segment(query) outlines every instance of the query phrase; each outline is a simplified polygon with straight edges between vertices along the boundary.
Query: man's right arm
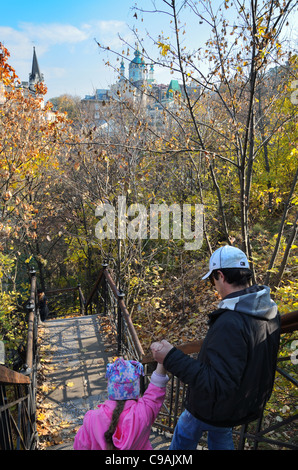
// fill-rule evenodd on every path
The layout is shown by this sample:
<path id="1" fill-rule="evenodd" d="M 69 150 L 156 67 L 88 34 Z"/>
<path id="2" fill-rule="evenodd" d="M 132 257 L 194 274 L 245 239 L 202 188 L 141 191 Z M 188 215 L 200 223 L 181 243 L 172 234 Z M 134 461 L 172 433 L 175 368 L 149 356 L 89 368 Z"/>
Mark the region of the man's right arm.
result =
<path id="1" fill-rule="evenodd" d="M 168 341 L 164 340 L 161 341 L 152 343 L 150 347 L 154 360 L 162 364 L 169 351 L 174 348 Z"/>

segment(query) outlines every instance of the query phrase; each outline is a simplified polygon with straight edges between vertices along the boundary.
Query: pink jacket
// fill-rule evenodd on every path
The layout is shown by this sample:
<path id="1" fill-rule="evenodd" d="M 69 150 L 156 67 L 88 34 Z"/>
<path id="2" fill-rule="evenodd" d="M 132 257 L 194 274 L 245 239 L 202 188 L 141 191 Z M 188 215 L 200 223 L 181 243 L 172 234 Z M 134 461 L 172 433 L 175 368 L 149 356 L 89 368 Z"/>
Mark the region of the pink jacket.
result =
<path id="1" fill-rule="evenodd" d="M 168 378 L 153 372 L 150 383 L 143 396 L 136 400 L 127 400 L 123 411 L 121 415 L 113 437 L 113 442 L 116 448 L 120 450 L 151 450 L 152 446 L 149 440 L 151 428 L 159 412 L 164 400 Z M 112 400 L 107 400 L 96 409 L 87 412 L 84 418 L 83 424 L 75 437 L 73 449 L 78 450 L 106 450 L 106 443 L 104 434 L 109 427 L 116 402 Z"/>

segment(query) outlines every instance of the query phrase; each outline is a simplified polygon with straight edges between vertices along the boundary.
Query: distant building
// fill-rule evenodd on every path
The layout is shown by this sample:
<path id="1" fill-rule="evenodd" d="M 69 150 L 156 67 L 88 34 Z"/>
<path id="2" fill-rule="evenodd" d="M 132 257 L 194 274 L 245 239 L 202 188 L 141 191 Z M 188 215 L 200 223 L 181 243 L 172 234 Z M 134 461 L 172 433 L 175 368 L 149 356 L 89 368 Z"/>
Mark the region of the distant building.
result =
<path id="1" fill-rule="evenodd" d="M 138 47 L 134 53 L 135 57 L 130 63 L 129 66 L 129 80 L 131 83 L 144 82 L 146 79 L 146 68 L 144 59 L 141 56 L 141 54 Z"/>
<path id="2" fill-rule="evenodd" d="M 44 75 L 40 71 L 36 53 L 35 47 L 33 47 L 33 57 L 32 64 L 31 73 L 29 73 L 29 81 L 22 81 L 18 87 L 23 90 L 25 97 L 29 93 L 34 96 L 38 97 L 36 93 L 36 89 L 35 86 L 40 83 L 44 83 Z M 5 101 L 4 94 L 5 88 L 2 82 L 0 82 L 0 102 L 2 105 Z M 41 107 L 44 107 L 44 102 L 42 98 Z"/>
<path id="3" fill-rule="evenodd" d="M 111 85 L 109 89 L 104 90 L 100 89 L 95 91 L 94 95 L 86 95 L 81 102 L 89 117 L 94 120 L 101 120 L 103 115 L 99 113 L 101 106 L 112 102 L 121 102 L 130 100 L 139 105 L 146 110 L 151 119 L 155 120 L 155 113 L 161 110 L 165 107 L 170 108 L 174 107 L 177 102 L 177 98 L 181 97 L 184 94 L 177 80 L 173 80 L 167 85 L 157 83 L 154 76 L 154 64 L 145 62 L 144 58 L 137 47 L 134 53 L 134 58 L 129 62 L 128 69 L 128 79 L 126 75 L 124 60 L 122 59 L 119 70 L 119 78 L 117 82 Z M 198 97 L 199 89 L 191 86 L 186 89 L 193 96 L 195 93 Z"/>
<path id="4" fill-rule="evenodd" d="M 107 104 L 112 99 L 117 101 L 132 100 L 135 102 L 141 102 L 144 107 L 146 104 L 146 100 L 144 94 L 145 89 L 150 85 L 155 84 L 154 75 L 154 67 L 152 63 L 148 68 L 138 48 L 134 51 L 134 59 L 129 63 L 128 72 L 128 79 L 126 76 L 125 65 L 123 59 L 121 62 L 119 72 L 119 80 L 108 89 L 107 90 L 97 89 L 93 95 L 86 95 L 82 102 L 85 109 L 93 110 L 94 119 L 99 118 L 98 113 L 98 104 Z"/>
<path id="5" fill-rule="evenodd" d="M 44 83 L 44 76 L 40 71 L 36 51 L 34 46 L 33 49 L 33 55 L 31 73 L 29 73 L 29 81 L 22 81 L 19 87 L 23 89 L 25 95 L 29 93 L 37 98 L 41 98 L 41 108 L 45 107 L 44 106 L 44 102 L 43 95 L 39 96 L 37 94 L 36 89 L 36 85 L 40 83 Z"/>
<path id="6" fill-rule="evenodd" d="M 44 95 L 38 95 L 36 89 L 36 85 L 44 82 L 44 76 L 41 72 L 39 66 L 36 51 L 34 46 L 33 49 L 33 55 L 31 71 L 29 74 L 29 81 L 22 81 L 17 87 L 17 89 L 22 91 L 24 97 L 26 97 L 30 95 L 38 99 L 40 103 L 40 108 L 43 110 L 45 107 L 44 99 Z M 57 118 L 58 113 L 52 110 L 48 110 L 44 115 L 44 120 L 51 122 L 55 122 Z M 6 100 L 5 91 L 9 91 L 3 84 L 0 80 L 0 106 L 5 104 Z"/>
<path id="7" fill-rule="evenodd" d="M 33 47 L 33 56 L 31 73 L 29 75 L 29 80 L 30 81 L 26 82 L 25 81 L 21 82 L 21 86 L 23 89 L 27 89 L 29 90 L 31 94 L 35 94 L 36 90 L 35 86 L 40 83 L 44 83 L 44 76 L 40 71 L 40 70 L 37 58 L 35 47 Z"/>

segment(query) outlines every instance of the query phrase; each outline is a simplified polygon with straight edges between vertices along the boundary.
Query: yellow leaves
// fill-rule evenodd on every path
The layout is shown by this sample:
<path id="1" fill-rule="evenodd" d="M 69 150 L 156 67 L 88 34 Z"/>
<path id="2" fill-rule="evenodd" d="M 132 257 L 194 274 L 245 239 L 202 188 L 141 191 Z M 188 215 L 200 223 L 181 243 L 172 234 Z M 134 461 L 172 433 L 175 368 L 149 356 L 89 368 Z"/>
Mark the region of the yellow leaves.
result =
<path id="1" fill-rule="evenodd" d="M 37 415 L 37 421 L 41 422 L 45 420 L 46 418 L 46 414 L 42 413 L 44 412 L 39 412 Z"/>
<path id="2" fill-rule="evenodd" d="M 163 299 L 159 298 L 152 298 L 150 302 L 150 303 L 153 307 L 157 309 L 160 308 L 160 301 Z"/>
<path id="3" fill-rule="evenodd" d="M 158 338 L 162 339 L 162 338 L 167 336 L 168 332 L 168 330 L 166 326 L 161 324 L 157 324 L 159 325 L 155 328 L 155 337 Z M 157 322 L 155 323 L 159 323 L 161 322 Z"/>
<path id="4" fill-rule="evenodd" d="M 257 36 L 261 37 L 264 33 L 266 29 L 266 27 L 264 26 L 260 26 L 257 31 Z"/>
<path id="5" fill-rule="evenodd" d="M 68 421 L 64 420 L 60 422 L 59 425 L 60 428 L 67 428 L 72 424 Z"/>
<path id="6" fill-rule="evenodd" d="M 160 50 L 161 55 L 165 58 L 170 50 L 170 46 L 167 44 L 161 42 L 157 42 L 157 44 Z"/>
<path id="7" fill-rule="evenodd" d="M 50 390 L 50 386 L 49 388 L 48 384 L 44 383 L 43 385 L 42 383 L 41 390 L 43 393 L 48 393 Z"/>
<path id="8" fill-rule="evenodd" d="M 281 287 L 278 287 L 275 301 L 277 302 L 279 309 L 280 313 L 284 314 L 293 311 L 297 309 L 298 305 L 297 299 L 298 297 L 298 284 L 297 280 L 294 281 L 288 280 L 286 284 Z M 293 264 L 297 263 L 297 259 L 295 256 L 294 259 Z"/>

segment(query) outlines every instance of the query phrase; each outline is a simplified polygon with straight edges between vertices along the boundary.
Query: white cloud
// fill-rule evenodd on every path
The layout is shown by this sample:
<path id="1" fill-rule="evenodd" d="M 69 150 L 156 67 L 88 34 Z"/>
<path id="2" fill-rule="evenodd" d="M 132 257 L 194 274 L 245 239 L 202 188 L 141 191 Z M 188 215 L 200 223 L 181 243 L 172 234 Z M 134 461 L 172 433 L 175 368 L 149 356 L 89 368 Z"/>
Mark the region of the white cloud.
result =
<path id="1" fill-rule="evenodd" d="M 55 67 L 51 66 L 53 67 L 47 67 L 43 68 L 43 72 L 45 76 L 48 80 L 55 79 L 59 79 L 64 78 L 67 74 L 66 69 L 61 67 Z"/>
<path id="2" fill-rule="evenodd" d="M 32 56 L 32 43 L 29 38 L 22 32 L 9 27 L 0 27 L 0 40 L 13 56 L 16 60 L 22 59 L 28 55 L 29 49 Z"/>
<path id="3" fill-rule="evenodd" d="M 31 23 L 20 23 L 18 29 L 14 29 L 10 27 L 6 27 L 0 26 L 0 39 L 13 55 L 16 60 L 28 58 L 32 56 L 32 49 L 33 45 L 38 46 L 38 57 L 42 56 L 51 46 L 65 44 L 77 44 L 89 39 L 88 33 L 74 26 L 67 24 L 60 24 L 56 23 L 36 25 Z"/>
<path id="4" fill-rule="evenodd" d="M 87 32 L 91 38 L 95 38 L 98 42 L 105 46 L 109 46 L 111 48 L 119 48 L 123 47 L 123 43 L 119 37 L 119 34 L 125 41 L 129 42 L 132 38 L 132 33 L 126 23 L 122 21 L 112 20 L 105 21 L 101 20 L 99 21 L 92 21 L 81 26 Z"/>
<path id="5" fill-rule="evenodd" d="M 70 24 L 55 23 L 43 24 L 36 24 L 23 22 L 19 24 L 18 29 L 0 26 L 0 39 L 11 52 L 16 60 L 23 59 L 31 57 L 33 44 L 38 48 L 38 56 L 40 57 L 54 45 L 77 45 L 87 41 L 95 43 L 94 39 L 113 48 L 120 48 L 122 45 L 119 35 L 123 36 L 125 40 L 131 39 L 131 32 L 126 24 L 122 21 L 92 21 L 82 24 L 79 28 Z"/>
<path id="6" fill-rule="evenodd" d="M 119 35 L 129 43 L 134 44 L 133 34 L 124 21 L 99 21 L 94 19 L 77 26 L 71 24 L 55 23 L 47 23 L 37 24 L 26 22 L 19 23 L 17 28 L 0 26 L 0 40 L 8 49 L 11 55 L 9 61 L 21 80 L 28 80 L 32 62 L 33 46 L 35 46 L 41 71 L 44 74 L 49 96 L 56 96 L 66 92 L 79 94 L 83 96 L 97 87 L 103 88 L 107 82 L 113 81 L 115 73 L 104 65 L 107 59 L 107 54 L 98 48 L 95 39 L 104 46 L 108 46 L 113 50 L 121 52 L 124 47 Z M 116 57 L 108 53 L 111 62 L 116 61 Z"/>
<path id="7" fill-rule="evenodd" d="M 69 24 L 62 24 L 56 23 L 36 25 L 31 23 L 21 23 L 20 28 L 23 32 L 24 35 L 34 40 L 41 41 L 42 43 L 53 44 L 75 44 L 83 41 L 89 38 L 85 32 L 74 26 Z"/>
<path id="8" fill-rule="evenodd" d="M 127 24 L 122 21 L 107 20 L 109 21 L 100 20 L 102 21 L 95 21 L 93 25 L 93 29 L 98 29 L 98 31 L 102 34 L 112 33 L 115 34 L 115 32 L 127 31 Z"/>

